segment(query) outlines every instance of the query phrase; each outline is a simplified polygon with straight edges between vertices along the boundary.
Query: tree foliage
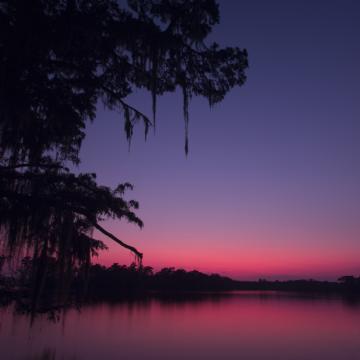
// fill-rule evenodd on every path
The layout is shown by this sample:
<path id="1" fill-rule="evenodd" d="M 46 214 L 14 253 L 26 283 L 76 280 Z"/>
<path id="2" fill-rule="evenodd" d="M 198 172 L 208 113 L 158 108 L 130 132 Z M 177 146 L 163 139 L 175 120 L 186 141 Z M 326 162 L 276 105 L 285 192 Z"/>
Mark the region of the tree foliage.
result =
<path id="1" fill-rule="evenodd" d="M 56 256 L 61 273 L 89 263 L 92 254 L 106 246 L 92 237 L 94 227 L 133 252 L 141 260 L 142 254 L 133 247 L 126 244 L 104 229 L 98 222 L 108 217 L 127 220 L 142 227 L 142 222 L 133 212 L 138 206 L 137 202 L 124 200 L 123 192 L 132 185 L 124 184 L 114 189 L 98 185 L 94 174 L 74 174 L 65 167 L 80 164 L 79 152 L 85 133 L 86 123 L 95 119 L 97 104 L 102 103 L 107 109 L 123 111 L 124 130 L 130 142 L 135 123 L 142 122 L 145 127 L 145 136 L 151 126 L 155 126 L 157 96 L 181 89 L 183 96 L 183 107 L 185 126 L 185 152 L 188 152 L 189 102 L 192 96 L 203 96 L 212 105 L 222 100 L 229 90 L 244 83 L 247 64 L 247 52 L 236 47 L 221 48 L 217 43 L 207 44 L 206 39 L 219 19 L 219 10 L 215 0 L 128 0 L 126 5 L 113 0 L 0 0 L 0 228 L 3 247 L 12 251 L 26 249 L 38 263 L 38 269 L 45 273 L 47 256 Z M 129 104 L 126 98 L 137 88 L 148 89 L 152 98 L 153 114 L 151 118 Z"/>

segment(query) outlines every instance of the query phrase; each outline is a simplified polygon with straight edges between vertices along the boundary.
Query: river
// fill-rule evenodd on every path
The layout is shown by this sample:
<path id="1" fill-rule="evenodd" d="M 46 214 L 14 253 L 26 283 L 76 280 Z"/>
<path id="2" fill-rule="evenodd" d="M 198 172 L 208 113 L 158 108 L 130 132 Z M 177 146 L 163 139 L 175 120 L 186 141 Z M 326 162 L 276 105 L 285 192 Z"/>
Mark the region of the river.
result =
<path id="1" fill-rule="evenodd" d="M 311 359 L 334 360 L 353 360 L 360 359 L 360 304 L 341 298 L 332 298 L 273 292 L 239 292 L 237 293 L 202 296 L 183 296 L 176 298 L 163 298 L 155 297 L 134 301 L 109 302 L 87 305 L 79 309 L 69 309 L 51 319 L 48 314 L 38 316 L 31 324 L 29 317 L 14 312 L 12 306 L 0 309 L 0 359 L 41 360 L 69 359 L 73 360 L 152 359 L 156 360 L 201 359 L 246 359 L 307 360 Z"/>

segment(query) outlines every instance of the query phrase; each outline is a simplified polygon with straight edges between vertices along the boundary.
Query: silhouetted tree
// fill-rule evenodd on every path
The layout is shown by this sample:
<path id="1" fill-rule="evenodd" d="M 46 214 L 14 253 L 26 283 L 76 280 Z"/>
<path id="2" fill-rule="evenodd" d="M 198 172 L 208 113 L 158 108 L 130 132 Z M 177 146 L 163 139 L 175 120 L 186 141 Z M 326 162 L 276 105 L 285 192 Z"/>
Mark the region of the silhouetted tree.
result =
<path id="1" fill-rule="evenodd" d="M 247 64 L 247 52 L 235 47 L 222 48 L 216 43 L 208 45 L 204 42 L 219 19 L 218 6 L 214 0 L 129 0 L 124 7 L 115 0 L 0 0 L 0 228 L 3 247 L 14 255 L 17 251 L 26 249 L 32 256 L 36 268 L 39 290 L 51 257 L 56 259 L 59 273 L 64 277 L 75 268 L 88 268 L 93 254 L 106 246 L 92 236 L 94 228 L 131 251 L 141 260 L 142 255 L 137 249 L 123 242 L 101 226 L 99 222 L 106 218 L 125 219 L 142 227 L 142 222 L 134 213 L 138 206 L 136 201 L 125 201 L 123 196 L 126 189 L 131 189 L 131 184 L 123 184 L 114 189 L 98 185 L 94 174 L 75 175 L 66 167 L 80 162 L 79 152 L 85 133 L 85 123 L 95 118 L 97 104 L 102 103 L 106 108 L 122 110 L 125 134 L 130 142 L 135 124 L 140 121 L 145 125 L 145 136 L 150 126 L 155 126 L 157 96 L 181 88 L 185 126 L 185 152 L 188 153 L 188 105 L 192 96 L 202 96 L 208 99 L 210 106 L 222 100 L 229 90 L 244 83 Z M 151 91 L 153 114 L 152 119 L 127 103 L 126 98 L 136 87 Z"/>

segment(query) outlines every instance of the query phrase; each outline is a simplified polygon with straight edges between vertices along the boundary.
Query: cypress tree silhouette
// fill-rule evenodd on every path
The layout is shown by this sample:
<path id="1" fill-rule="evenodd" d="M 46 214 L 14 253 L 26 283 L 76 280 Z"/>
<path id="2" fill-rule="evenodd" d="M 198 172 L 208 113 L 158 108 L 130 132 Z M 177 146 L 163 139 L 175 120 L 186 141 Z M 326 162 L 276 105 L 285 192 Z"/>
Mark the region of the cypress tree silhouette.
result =
<path id="1" fill-rule="evenodd" d="M 85 133 L 85 124 L 95 118 L 97 104 L 102 103 L 107 108 L 123 111 L 124 129 L 129 143 L 136 123 L 143 122 L 146 136 L 150 127 L 155 127 L 157 96 L 180 89 L 183 95 L 183 109 L 185 125 L 185 153 L 188 153 L 189 101 L 193 95 L 207 98 L 210 106 L 222 100 L 233 87 L 243 85 L 246 79 L 247 52 L 236 47 L 221 48 L 217 43 L 206 45 L 206 39 L 219 19 L 219 10 L 215 0 L 129 0 L 124 7 L 114 0 L 0 0 L 0 239 L 4 253 L 11 258 L 26 252 L 31 254 L 34 276 L 34 300 L 38 297 L 43 287 L 50 258 L 55 259 L 59 282 L 64 284 L 75 270 L 89 268 L 91 256 L 107 246 L 93 237 L 93 228 L 133 252 L 140 262 L 142 255 L 136 248 L 125 243 L 100 225 L 100 221 L 106 218 L 125 219 L 140 226 L 143 222 L 134 214 L 139 204 L 134 200 L 126 201 L 123 197 L 125 191 L 133 187 L 129 184 L 122 184 L 113 189 L 97 184 L 95 174 L 74 174 L 66 166 L 80 164 L 79 152 Z M 136 88 L 148 89 L 152 98 L 152 119 L 131 105 L 125 99 Z"/>

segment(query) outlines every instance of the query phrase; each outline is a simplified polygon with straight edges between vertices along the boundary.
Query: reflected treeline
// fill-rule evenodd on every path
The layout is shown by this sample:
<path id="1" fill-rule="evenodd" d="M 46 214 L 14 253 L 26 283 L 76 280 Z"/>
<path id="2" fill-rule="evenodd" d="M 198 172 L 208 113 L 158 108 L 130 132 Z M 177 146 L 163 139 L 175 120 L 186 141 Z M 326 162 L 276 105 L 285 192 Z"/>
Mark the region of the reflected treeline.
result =
<path id="1" fill-rule="evenodd" d="M 123 293 L 125 289 L 128 292 L 136 292 L 145 290 L 156 291 L 176 292 L 181 291 L 223 291 L 235 289 L 236 281 L 229 278 L 214 274 L 208 275 L 195 270 L 191 271 L 187 271 L 183 269 L 165 268 L 155 273 L 151 267 L 146 267 L 138 268 L 134 265 L 127 266 L 114 264 L 108 268 L 100 265 L 95 265 L 91 267 L 89 281 L 88 294 L 92 296 L 97 296 L 100 294 L 112 294 Z"/>
<path id="2" fill-rule="evenodd" d="M 45 349 L 39 354 L 31 355 L 23 359 L 24 360 L 55 360 L 56 358 L 56 353 L 55 349 Z"/>
<path id="3" fill-rule="evenodd" d="M 70 304 L 78 305 L 91 300 L 104 300 L 137 298 L 142 297 L 145 301 L 150 294 L 160 294 L 162 299 L 171 301 L 184 297 L 189 300 L 189 293 L 195 300 L 204 296 L 198 294 L 208 292 L 221 293 L 239 290 L 262 291 L 279 291 L 328 294 L 339 293 L 347 295 L 352 302 L 358 303 L 356 299 L 360 294 L 360 277 L 346 276 L 339 278 L 337 282 L 311 280 L 268 281 L 262 278 L 257 281 L 239 281 L 216 274 L 206 274 L 195 270 L 187 271 L 183 269 L 164 268 L 156 273 L 151 267 L 139 267 L 134 264 L 128 266 L 116 264 L 108 267 L 97 264 L 91 266 L 88 272 L 88 277 L 84 278 L 82 271 L 68 285 L 70 290 L 68 296 L 59 301 L 58 290 L 55 285 L 57 273 L 55 266 L 53 271 L 49 271 L 44 287 L 44 294 L 40 309 L 44 311 L 63 307 Z M 28 271 L 32 261 L 28 258 L 24 258 L 21 266 L 13 276 L 0 276 L 0 298 L 3 306 L 15 299 L 20 309 L 31 308 L 31 296 L 32 273 Z"/>
<path id="4" fill-rule="evenodd" d="M 91 266 L 88 287 L 88 295 L 93 296 L 116 295 L 125 293 L 149 291 L 166 292 L 176 292 L 227 291 L 245 290 L 258 291 L 256 290 L 307 292 L 343 292 L 355 294 L 360 294 L 360 277 L 346 276 L 339 278 L 337 282 L 321 281 L 310 279 L 282 281 L 269 281 L 265 279 L 260 279 L 257 281 L 240 281 L 236 280 L 216 274 L 206 274 L 195 270 L 189 271 L 183 269 L 165 268 L 155 273 L 151 267 L 146 267 L 138 268 L 134 265 L 129 266 L 114 264 L 109 267 L 98 265 Z"/>

